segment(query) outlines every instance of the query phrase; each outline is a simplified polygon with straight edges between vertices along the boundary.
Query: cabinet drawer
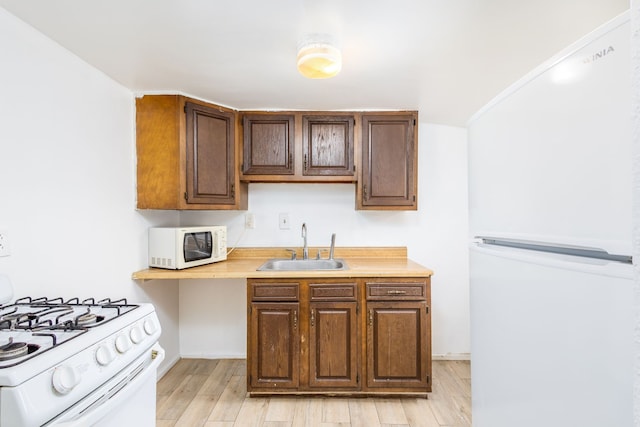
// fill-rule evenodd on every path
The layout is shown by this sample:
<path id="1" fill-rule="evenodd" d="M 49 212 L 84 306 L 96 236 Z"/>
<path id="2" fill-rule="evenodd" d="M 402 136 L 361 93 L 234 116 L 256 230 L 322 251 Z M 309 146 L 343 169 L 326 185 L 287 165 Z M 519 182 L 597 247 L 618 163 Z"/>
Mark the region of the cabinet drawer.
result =
<path id="1" fill-rule="evenodd" d="M 355 301 L 357 298 L 356 288 L 357 289 L 356 283 L 309 283 L 309 296 L 311 301 L 330 301 L 334 300 L 347 301 Z"/>
<path id="2" fill-rule="evenodd" d="M 267 283 L 251 283 L 251 301 L 299 301 L 299 283 L 283 283 L 269 282 Z"/>
<path id="3" fill-rule="evenodd" d="M 366 296 L 367 300 L 427 300 L 426 284 L 425 280 L 418 282 L 366 282 Z"/>

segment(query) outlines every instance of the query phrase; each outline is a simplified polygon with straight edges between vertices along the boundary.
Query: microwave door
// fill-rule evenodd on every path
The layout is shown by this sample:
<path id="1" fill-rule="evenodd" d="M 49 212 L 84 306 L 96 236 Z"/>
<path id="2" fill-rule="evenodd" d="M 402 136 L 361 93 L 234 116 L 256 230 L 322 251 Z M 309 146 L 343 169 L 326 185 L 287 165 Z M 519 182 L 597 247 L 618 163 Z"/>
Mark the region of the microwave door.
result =
<path id="1" fill-rule="evenodd" d="M 185 262 L 189 262 L 194 261 L 211 258 L 213 246 L 212 243 L 212 233 L 208 231 L 206 232 L 195 232 L 185 233 L 183 245 L 183 254 Z"/>

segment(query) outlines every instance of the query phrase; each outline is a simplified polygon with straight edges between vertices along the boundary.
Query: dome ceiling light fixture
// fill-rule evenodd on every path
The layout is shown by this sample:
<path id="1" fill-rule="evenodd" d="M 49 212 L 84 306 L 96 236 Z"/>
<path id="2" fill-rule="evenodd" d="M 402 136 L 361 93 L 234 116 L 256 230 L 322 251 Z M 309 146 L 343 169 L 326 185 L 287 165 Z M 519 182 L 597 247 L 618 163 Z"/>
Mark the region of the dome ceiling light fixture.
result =
<path id="1" fill-rule="evenodd" d="M 304 76 L 311 79 L 323 79 L 333 77 L 339 73 L 342 67 L 341 53 L 339 48 L 336 45 L 332 37 L 326 34 L 309 34 L 298 44 L 297 65 L 298 71 Z"/>

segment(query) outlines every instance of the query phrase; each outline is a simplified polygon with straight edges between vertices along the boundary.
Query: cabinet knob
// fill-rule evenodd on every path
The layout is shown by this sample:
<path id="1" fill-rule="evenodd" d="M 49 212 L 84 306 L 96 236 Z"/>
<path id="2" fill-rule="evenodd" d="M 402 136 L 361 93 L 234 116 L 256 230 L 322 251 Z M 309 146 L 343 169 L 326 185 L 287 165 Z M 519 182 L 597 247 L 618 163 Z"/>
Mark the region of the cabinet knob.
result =
<path id="1" fill-rule="evenodd" d="M 369 310 L 369 325 L 370 327 L 373 323 L 373 310 Z"/>
<path id="2" fill-rule="evenodd" d="M 311 320 L 310 318 L 311 326 L 313 327 L 315 323 L 315 311 L 313 308 L 311 311 Z"/>
<path id="3" fill-rule="evenodd" d="M 296 330 L 297 330 L 297 325 L 298 319 L 297 310 L 294 310 L 293 313 L 293 329 Z"/>

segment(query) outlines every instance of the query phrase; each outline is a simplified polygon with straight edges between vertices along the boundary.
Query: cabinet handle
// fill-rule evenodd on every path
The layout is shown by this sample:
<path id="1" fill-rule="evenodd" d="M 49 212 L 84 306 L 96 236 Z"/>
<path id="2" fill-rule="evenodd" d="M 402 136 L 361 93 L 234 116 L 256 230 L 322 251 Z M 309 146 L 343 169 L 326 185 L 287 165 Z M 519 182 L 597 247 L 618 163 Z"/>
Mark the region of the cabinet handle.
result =
<path id="1" fill-rule="evenodd" d="M 369 325 L 370 327 L 373 323 L 373 310 L 369 310 Z"/>
<path id="2" fill-rule="evenodd" d="M 304 159 L 304 170 L 307 170 L 307 154 L 305 154 Z"/>
<path id="3" fill-rule="evenodd" d="M 366 184 L 364 185 L 363 186 L 363 198 L 364 200 L 368 200 L 367 188 Z"/>
<path id="4" fill-rule="evenodd" d="M 297 330 L 297 323 L 298 321 L 297 310 L 294 310 L 293 313 L 293 327 L 294 331 Z"/>
<path id="5" fill-rule="evenodd" d="M 310 323 L 311 321 L 311 326 L 313 327 L 315 323 L 315 311 L 313 308 L 311 311 L 311 318 Z"/>
<path id="6" fill-rule="evenodd" d="M 232 198 L 235 197 L 235 184 L 232 184 L 231 187 L 231 196 Z"/>
<path id="7" fill-rule="evenodd" d="M 402 290 L 388 290 L 387 293 L 387 295 L 406 295 L 407 292 Z"/>

